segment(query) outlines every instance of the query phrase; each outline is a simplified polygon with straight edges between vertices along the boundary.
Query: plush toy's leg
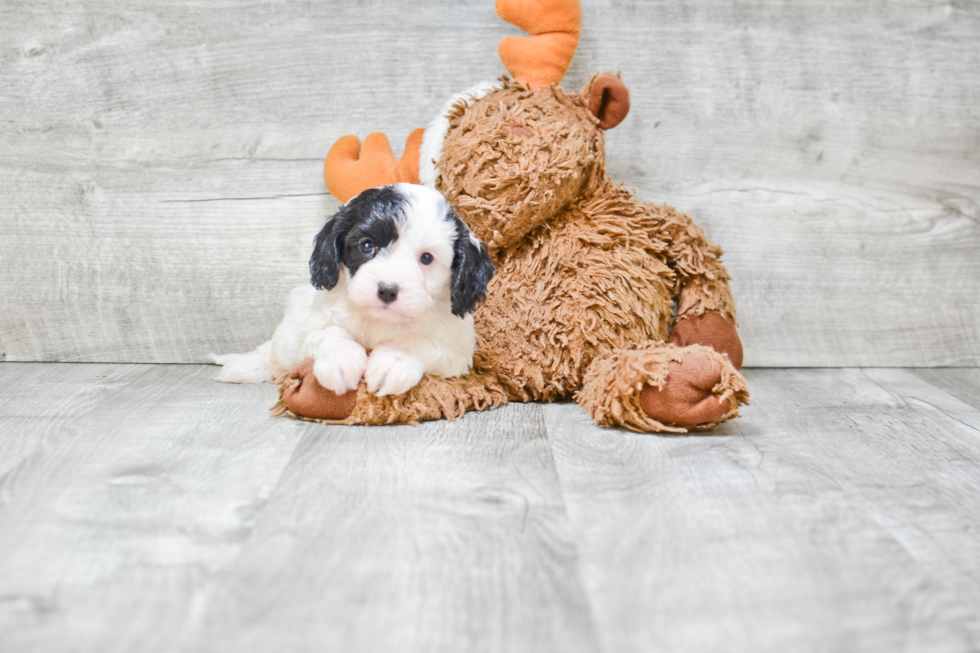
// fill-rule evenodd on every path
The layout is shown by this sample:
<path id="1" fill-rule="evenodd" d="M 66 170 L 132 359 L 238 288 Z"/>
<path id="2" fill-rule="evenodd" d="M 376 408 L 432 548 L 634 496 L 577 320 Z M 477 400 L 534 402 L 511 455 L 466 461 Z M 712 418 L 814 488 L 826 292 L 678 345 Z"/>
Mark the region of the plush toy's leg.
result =
<path id="1" fill-rule="evenodd" d="M 651 238 L 661 238 L 666 234 L 666 249 L 662 254 L 676 275 L 676 320 L 668 342 L 681 346 L 696 344 L 710 346 L 720 353 L 726 353 L 737 370 L 742 364 L 742 346 L 736 329 L 734 304 L 728 283 L 729 275 L 721 260 L 722 250 L 707 239 L 703 230 L 686 215 L 678 212 L 670 207 L 641 204 L 643 211 L 639 227 L 648 231 Z"/>
<path id="2" fill-rule="evenodd" d="M 319 384 L 312 372 L 313 359 L 305 359 L 280 380 L 280 400 L 272 409 L 275 415 L 285 414 L 295 418 L 333 423 L 371 425 L 414 423 L 440 419 L 452 420 L 463 415 L 466 411 L 490 409 L 507 403 L 507 396 L 493 375 L 472 373 L 461 377 L 445 378 L 426 375 L 417 386 L 404 395 L 378 397 L 367 391 L 363 380 L 358 388 L 343 395 L 337 395 Z"/>
<path id="3" fill-rule="evenodd" d="M 576 397 L 579 403 L 600 425 L 621 426 L 635 431 L 683 433 L 690 429 L 708 429 L 737 416 L 739 406 L 748 403 L 749 395 L 745 381 L 726 356 L 706 346 L 694 345 L 682 347 L 662 342 L 646 342 L 633 349 L 615 351 L 610 355 L 594 360 Z"/>

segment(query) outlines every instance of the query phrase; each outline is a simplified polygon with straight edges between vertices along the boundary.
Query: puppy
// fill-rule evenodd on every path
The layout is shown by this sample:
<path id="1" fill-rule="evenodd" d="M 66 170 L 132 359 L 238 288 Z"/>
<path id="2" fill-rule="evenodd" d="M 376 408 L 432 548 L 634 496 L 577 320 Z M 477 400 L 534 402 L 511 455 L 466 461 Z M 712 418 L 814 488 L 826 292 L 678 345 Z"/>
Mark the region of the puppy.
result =
<path id="1" fill-rule="evenodd" d="M 217 381 L 243 383 L 270 382 L 304 359 L 314 357 L 313 373 L 321 385 L 339 395 L 356 388 L 363 377 L 369 390 L 377 395 L 403 394 L 419 383 L 424 373 L 448 377 L 462 375 L 471 368 L 476 341 L 472 313 L 485 298 L 487 285 L 495 271 L 485 245 L 475 238 L 440 193 L 419 185 L 401 183 L 367 190 L 347 202 L 316 236 L 310 266 L 312 284 L 295 288 L 289 296 L 284 318 L 270 340 L 251 353 L 213 356 L 214 363 L 224 366 Z"/>

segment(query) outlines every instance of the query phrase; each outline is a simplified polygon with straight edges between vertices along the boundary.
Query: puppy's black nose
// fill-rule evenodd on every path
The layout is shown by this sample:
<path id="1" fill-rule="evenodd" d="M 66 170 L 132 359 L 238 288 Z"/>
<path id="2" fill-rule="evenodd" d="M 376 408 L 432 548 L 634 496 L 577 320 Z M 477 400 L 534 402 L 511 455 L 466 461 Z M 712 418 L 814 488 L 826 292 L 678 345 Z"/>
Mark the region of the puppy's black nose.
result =
<path id="1" fill-rule="evenodd" d="M 390 303 L 396 300 L 399 288 L 396 284 L 381 283 L 378 287 L 378 297 L 386 304 Z"/>

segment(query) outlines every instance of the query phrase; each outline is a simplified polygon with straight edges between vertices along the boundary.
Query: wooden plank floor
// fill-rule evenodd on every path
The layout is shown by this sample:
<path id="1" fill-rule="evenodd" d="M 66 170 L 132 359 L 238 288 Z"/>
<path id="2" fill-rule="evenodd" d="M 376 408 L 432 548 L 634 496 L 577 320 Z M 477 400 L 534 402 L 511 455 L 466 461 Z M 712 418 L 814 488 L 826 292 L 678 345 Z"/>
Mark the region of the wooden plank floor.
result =
<path id="1" fill-rule="evenodd" d="M 980 651 L 980 369 L 748 369 L 754 404 L 712 436 L 662 437 L 599 429 L 574 405 L 516 405 L 449 423 L 383 428 L 333 427 L 267 417 L 273 387 L 219 385 L 210 366 L 0 363 L 0 651 L 606 651 Z"/>

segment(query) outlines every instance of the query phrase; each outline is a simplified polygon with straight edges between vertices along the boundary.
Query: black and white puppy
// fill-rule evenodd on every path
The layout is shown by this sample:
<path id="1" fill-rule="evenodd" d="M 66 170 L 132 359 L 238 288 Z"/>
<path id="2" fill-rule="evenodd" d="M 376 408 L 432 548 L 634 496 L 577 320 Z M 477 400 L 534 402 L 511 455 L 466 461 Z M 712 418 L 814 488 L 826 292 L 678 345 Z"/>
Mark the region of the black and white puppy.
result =
<path id="1" fill-rule="evenodd" d="M 476 342 L 472 313 L 483 300 L 494 269 L 485 245 L 475 238 L 440 193 L 419 185 L 401 183 L 367 190 L 348 201 L 317 235 L 310 266 L 312 284 L 297 287 L 290 293 L 283 321 L 270 340 L 251 353 L 214 356 L 215 363 L 225 366 L 216 380 L 241 383 L 271 381 L 308 357 L 315 358 L 313 373 L 321 385 L 338 394 L 354 389 L 363 377 L 369 390 L 378 395 L 401 394 L 418 384 L 424 373 L 448 377 L 465 374 L 471 367 Z"/>

